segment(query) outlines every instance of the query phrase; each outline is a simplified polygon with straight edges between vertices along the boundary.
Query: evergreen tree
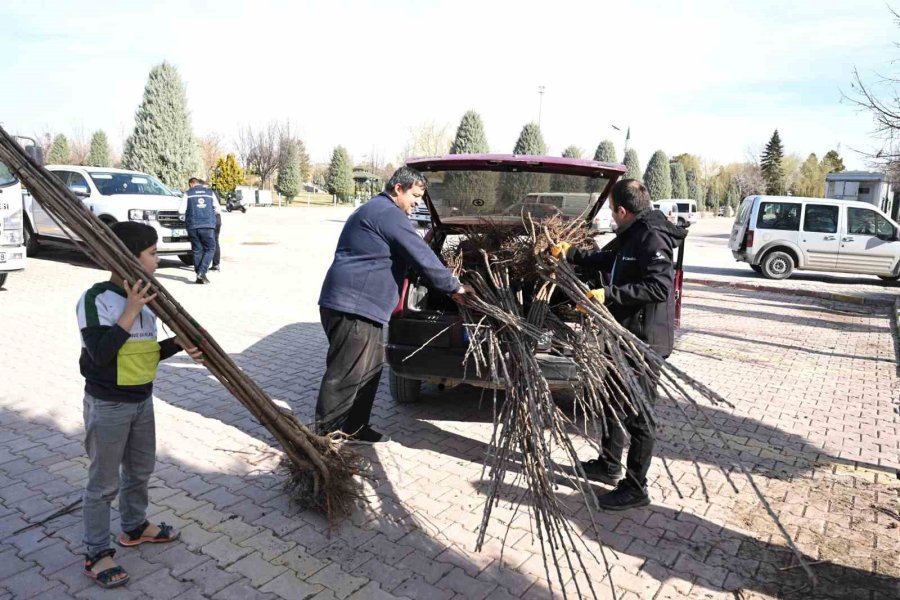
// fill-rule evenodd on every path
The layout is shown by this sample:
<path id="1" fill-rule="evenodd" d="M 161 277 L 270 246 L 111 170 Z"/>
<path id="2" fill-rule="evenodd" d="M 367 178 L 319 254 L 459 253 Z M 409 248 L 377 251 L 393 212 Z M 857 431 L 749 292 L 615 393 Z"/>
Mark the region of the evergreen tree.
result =
<path id="1" fill-rule="evenodd" d="M 340 201 L 346 201 L 350 199 L 354 192 L 355 185 L 353 179 L 352 162 L 346 149 L 342 146 L 338 146 L 334 149 L 326 177 L 326 186 L 329 192 L 337 196 Z"/>
<path id="2" fill-rule="evenodd" d="M 693 199 L 701 205 L 704 197 L 697 172 L 693 170 L 686 170 L 687 198 Z"/>
<path id="3" fill-rule="evenodd" d="M 125 144 L 122 161 L 123 167 L 148 173 L 157 177 L 165 184 L 174 188 L 183 188 L 186 180 L 202 161 L 198 147 L 192 133 L 185 90 L 177 69 L 171 64 L 164 62 L 150 70 L 142 101 L 135 114 L 135 127 Z"/>
<path id="4" fill-rule="evenodd" d="M 54 137 L 48 153 L 47 160 L 47 164 L 69 164 L 71 151 L 69 143 L 66 137 L 62 134 L 59 134 Z"/>
<path id="5" fill-rule="evenodd" d="M 668 158 L 662 150 L 658 150 L 652 156 L 648 164 L 644 177 L 644 184 L 648 188 L 652 201 L 672 198 L 672 183 L 669 162 Z"/>
<path id="6" fill-rule="evenodd" d="M 626 168 L 625 178 L 641 180 L 641 172 L 639 159 L 636 150 L 632 149 L 628 149 L 625 153 L 623 162 Z"/>
<path id="7" fill-rule="evenodd" d="M 761 168 L 766 184 L 766 193 L 773 195 L 782 195 L 784 192 L 784 174 L 783 163 L 784 153 L 782 144 L 777 129 L 776 129 L 772 137 L 766 147 L 761 158 Z"/>
<path id="8" fill-rule="evenodd" d="M 594 160 L 597 161 L 611 163 L 618 163 L 615 147 L 612 141 L 608 140 L 604 140 L 597 146 L 594 156 Z"/>
<path id="9" fill-rule="evenodd" d="M 719 205 L 719 196 L 716 184 L 712 183 L 707 187 L 706 196 L 704 204 L 704 210 L 716 212 Z"/>
<path id="10" fill-rule="evenodd" d="M 672 186 L 672 198 L 683 199 L 688 198 L 688 187 L 686 173 L 681 162 L 670 162 L 670 170 Z"/>
<path id="11" fill-rule="evenodd" d="M 301 184 L 309 181 L 311 176 L 312 167 L 309 155 L 305 147 L 305 143 L 300 139 L 298 138 L 294 140 L 298 156 L 299 171 Z"/>
<path id="12" fill-rule="evenodd" d="M 449 205 L 467 213 L 491 211 L 496 202 L 497 187 L 498 179 L 496 173 L 485 171 L 450 171 L 446 173 L 444 201 Z M 490 152 L 481 116 L 476 111 L 470 110 L 463 115 L 450 148 L 450 154 L 485 154 Z M 477 205 L 472 203 L 478 199 Z"/>
<path id="13" fill-rule="evenodd" d="M 738 183 L 735 178 L 732 177 L 726 196 L 726 201 L 729 208 L 733 211 L 731 215 L 726 214 L 726 216 L 733 216 L 738 209 L 742 200 Z"/>
<path id="14" fill-rule="evenodd" d="M 233 192 L 238 185 L 243 185 L 245 181 L 245 174 L 234 154 L 228 154 L 226 157 L 218 159 L 212 173 L 210 180 L 211 187 L 218 193 L 220 197 L 224 198 Z"/>
<path id="15" fill-rule="evenodd" d="M 91 139 L 89 153 L 86 162 L 87 166 L 102 167 L 111 167 L 112 163 L 110 155 L 110 151 L 107 137 L 104 131 L 100 130 L 93 134 Z"/>
<path id="16" fill-rule="evenodd" d="M 505 207 L 521 201 L 529 193 L 540 192 L 549 190 L 550 182 L 548 176 L 544 174 L 520 172 L 505 174 L 501 178 L 501 187 L 500 200 Z M 514 147 L 513 154 L 518 155 L 546 155 L 547 148 L 538 125 L 532 122 L 524 126 Z"/>
<path id="17" fill-rule="evenodd" d="M 277 178 L 275 185 L 275 189 L 291 203 L 296 196 L 300 193 L 303 181 L 301 172 L 300 161 L 300 154 L 297 141 L 289 138 L 282 139 L 280 151 L 280 159 Z"/>
<path id="18" fill-rule="evenodd" d="M 836 150 L 829 150 L 823 158 L 821 166 L 825 174 L 833 172 L 843 172 L 845 168 L 843 161 L 839 154 Z"/>
<path id="19" fill-rule="evenodd" d="M 583 178 L 567 175 L 561 175 L 557 174 L 552 176 L 550 186 L 551 191 L 556 192 L 576 192 L 574 193 L 585 192 Z M 583 151 L 576 146 L 572 145 L 565 149 L 562 156 L 565 158 L 573 158 L 580 159 L 583 155 Z"/>
<path id="20" fill-rule="evenodd" d="M 486 137 L 482 120 L 478 112 L 471 109 L 464 114 L 457 129 L 455 137 L 450 149 L 450 154 L 485 154 L 489 152 L 489 148 Z"/>

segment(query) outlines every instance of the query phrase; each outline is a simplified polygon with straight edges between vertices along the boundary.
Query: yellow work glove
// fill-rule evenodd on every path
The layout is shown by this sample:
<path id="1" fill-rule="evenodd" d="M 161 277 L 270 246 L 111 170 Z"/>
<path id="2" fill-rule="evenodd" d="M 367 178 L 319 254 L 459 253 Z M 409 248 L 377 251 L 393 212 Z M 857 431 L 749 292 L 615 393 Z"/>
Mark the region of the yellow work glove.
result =
<path id="1" fill-rule="evenodd" d="M 563 241 L 551 246 L 550 251 L 551 255 L 556 258 L 563 257 L 561 258 L 565 259 L 571 246 L 568 242 Z"/>
<path id="2" fill-rule="evenodd" d="M 597 289 L 589 290 L 586 294 L 586 298 L 589 300 L 595 300 L 601 304 L 604 304 L 605 298 L 605 292 L 603 288 L 599 288 Z M 584 314 L 589 314 L 586 308 L 580 304 L 576 305 L 576 310 Z"/>

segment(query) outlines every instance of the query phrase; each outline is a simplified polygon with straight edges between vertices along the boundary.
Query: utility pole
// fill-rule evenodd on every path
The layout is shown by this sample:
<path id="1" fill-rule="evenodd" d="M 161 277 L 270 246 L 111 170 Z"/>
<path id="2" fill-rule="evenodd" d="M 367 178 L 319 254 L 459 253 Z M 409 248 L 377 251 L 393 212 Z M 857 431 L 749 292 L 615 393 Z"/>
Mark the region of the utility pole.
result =
<path id="1" fill-rule="evenodd" d="M 538 123 L 539 128 L 541 123 L 542 103 L 542 99 L 546 88 L 542 85 L 538 85 L 539 99 L 539 104 Z"/>

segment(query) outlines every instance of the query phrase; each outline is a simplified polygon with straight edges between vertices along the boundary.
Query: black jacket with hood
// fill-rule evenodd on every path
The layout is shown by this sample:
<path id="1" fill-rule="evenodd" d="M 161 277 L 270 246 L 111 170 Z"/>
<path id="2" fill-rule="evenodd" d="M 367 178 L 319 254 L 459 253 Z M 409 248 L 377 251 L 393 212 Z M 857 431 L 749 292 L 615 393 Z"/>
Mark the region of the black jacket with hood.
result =
<path id="1" fill-rule="evenodd" d="M 673 350 L 675 306 L 673 257 L 675 248 L 686 235 L 685 230 L 669 222 L 659 210 L 646 210 L 637 215 L 634 221 L 623 230 L 617 232 L 616 238 L 599 251 L 588 251 L 571 248 L 566 258 L 572 263 L 599 272 L 605 295 L 605 303 L 618 322 L 648 344 L 663 357 L 667 357 Z"/>

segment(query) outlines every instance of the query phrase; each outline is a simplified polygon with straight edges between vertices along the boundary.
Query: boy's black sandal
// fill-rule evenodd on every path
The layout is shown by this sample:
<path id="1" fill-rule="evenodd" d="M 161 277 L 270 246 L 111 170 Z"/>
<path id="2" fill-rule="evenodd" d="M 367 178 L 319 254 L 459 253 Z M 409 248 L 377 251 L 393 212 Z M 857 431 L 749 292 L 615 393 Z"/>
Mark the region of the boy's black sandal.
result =
<path id="1" fill-rule="evenodd" d="M 113 588 L 121 586 L 125 584 L 129 581 L 129 575 L 121 566 L 117 565 L 99 572 L 95 572 L 91 570 L 96 563 L 106 557 L 112 558 L 115 554 L 115 549 L 109 548 L 99 552 L 95 555 L 86 557 L 84 564 L 84 574 L 92 579 L 100 586 L 104 588 Z M 123 573 L 126 577 L 115 579 Z"/>
<path id="2" fill-rule="evenodd" d="M 173 541 L 179 537 L 179 533 L 173 531 L 173 527 L 162 522 L 159 525 L 159 532 L 154 536 L 145 536 L 144 532 L 150 524 L 149 521 L 144 521 L 139 527 L 125 532 L 117 538 L 117 543 L 124 547 L 135 546 L 146 542 L 151 543 L 164 543 Z"/>

